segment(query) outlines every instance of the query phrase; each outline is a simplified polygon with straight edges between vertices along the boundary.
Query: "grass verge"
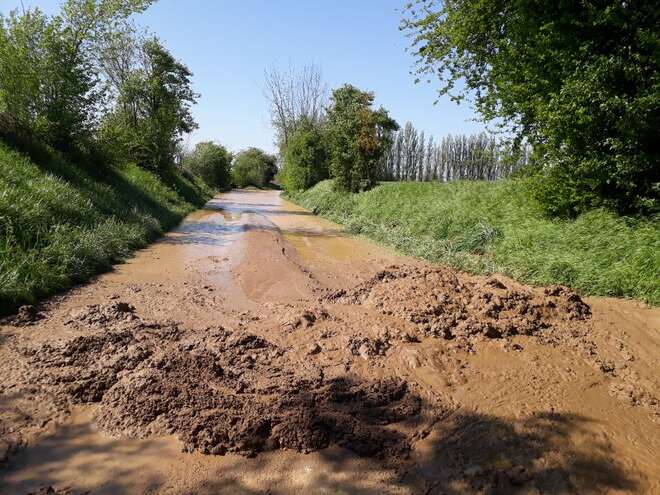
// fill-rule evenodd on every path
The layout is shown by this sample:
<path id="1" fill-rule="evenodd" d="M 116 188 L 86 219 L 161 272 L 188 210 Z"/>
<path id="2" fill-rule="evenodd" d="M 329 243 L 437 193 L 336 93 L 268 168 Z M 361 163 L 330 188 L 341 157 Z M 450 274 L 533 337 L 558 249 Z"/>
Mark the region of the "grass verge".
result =
<path id="1" fill-rule="evenodd" d="M 90 163 L 84 167 L 75 166 L 54 154 L 37 163 L 0 142 L 0 314 L 11 312 L 21 305 L 62 290 L 89 279 L 93 275 L 109 269 L 112 265 L 174 226 L 189 212 L 204 204 L 213 193 L 201 181 L 184 177 L 175 171 L 163 179 L 132 164 L 114 168 L 99 167 L 96 171 Z"/>
<path id="2" fill-rule="evenodd" d="M 405 253 L 474 273 L 500 272 L 524 282 L 535 284 L 562 284 L 570 286 L 585 295 L 628 297 L 644 300 L 654 305 L 660 305 L 660 218 L 642 220 L 619 216 L 604 210 L 593 210 L 573 220 L 553 220 L 544 216 L 531 198 L 525 179 L 511 179 L 494 182 L 470 181 L 443 183 L 384 183 L 369 191 L 357 194 L 345 194 L 333 190 L 332 181 L 325 181 L 306 191 L 289 195 L 289 199 L 321 215 L 344 225 L 349 232 L 363 234 L 377 241 L 393 246 Z"/>

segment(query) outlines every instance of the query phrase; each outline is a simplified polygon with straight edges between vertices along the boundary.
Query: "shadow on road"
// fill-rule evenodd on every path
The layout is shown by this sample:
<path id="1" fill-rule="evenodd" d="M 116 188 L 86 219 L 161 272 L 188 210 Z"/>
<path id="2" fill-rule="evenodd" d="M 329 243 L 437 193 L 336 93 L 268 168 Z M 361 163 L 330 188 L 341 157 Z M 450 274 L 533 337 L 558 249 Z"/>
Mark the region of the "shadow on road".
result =
<path id="1" fill-rule="evenodd" d="M 382 416 L 370 414 L 379 406 L 366 403 L 345 427 L 346 441 L 343 447 L 331 447 L 312 454 L 313 461 L 303 454 L 296 455 L 283 467 L 271 453 L 263 453 L 252 459 L 231 455 L 224 457 L 205 456 L 201 473 L 193 470 L 187 483 L 177 492 L 168 478 L 167 469 L 151 470 L 150 466 L 167 466 L 171 453 L 159 438 L 143 440 L 107 439 L 100 443 L 93 438 L 89 424 L 67 426 L 57 435 L 19 453 L 9 469 L 21 468 L 30 472 L 30 481 L 12 481 L 11 472 L 0 473 L 0 478 L 9 475 L 0 485 L 0 493 L 28 493 L 24 490 L 52 485 L 62 489 L 60 474 L 64 471 L 80 480 L 95 479 L 92 495 L 123 493 L 192 493 L 196 494 L 333 493 L 367 494 L 396 493 L 464 495 L 477 493 L 508 495 L 538 493 L 557 495 L 570 493 L 595 494 L 610 491 L 634 491 L 638 484 L 614 459 L 606 442 L 593 437 L 577 446 L 570 440 L 575 433 L 588 434 L 589 419 L 570 414 L 542 413 L 516 420 L 476 413 L 457 412 L 437 423 L 429 434 L 408 457 L 380 460 L 360 455 L 360 449 L 351 448 L 359 441 L 360 424 L 372 432 L 377 429 L 378 436 L 391 435 L 395 443 L 402 439 L 386 425 L 378 426 Z M 312 410 L 301 410 L 300 414 L 313 420 L 324 420 L 308 413 Z M 340 389 L 333 399 L 344 412 Z M 303 400 L 298 407 L 313 407 Z M 378 456 L 378 452 L 367 450 L 365 454 Z"/>

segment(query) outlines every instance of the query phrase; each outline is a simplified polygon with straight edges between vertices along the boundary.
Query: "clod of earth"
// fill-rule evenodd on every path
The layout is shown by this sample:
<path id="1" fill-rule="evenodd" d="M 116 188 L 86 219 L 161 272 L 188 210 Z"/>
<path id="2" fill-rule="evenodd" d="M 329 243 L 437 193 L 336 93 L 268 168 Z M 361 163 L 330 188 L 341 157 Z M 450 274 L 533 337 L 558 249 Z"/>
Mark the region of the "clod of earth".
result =
<path id="1" fill-rule="evenodd" d="M 44 318 L 43 314 L 39 311 L 37 307 L 32 305 L 24 305 L 19 308 L 16 315 L 8 319 L 8 323 L 14 326 L 27 326 L 37 324 L 35 323 Z"/>

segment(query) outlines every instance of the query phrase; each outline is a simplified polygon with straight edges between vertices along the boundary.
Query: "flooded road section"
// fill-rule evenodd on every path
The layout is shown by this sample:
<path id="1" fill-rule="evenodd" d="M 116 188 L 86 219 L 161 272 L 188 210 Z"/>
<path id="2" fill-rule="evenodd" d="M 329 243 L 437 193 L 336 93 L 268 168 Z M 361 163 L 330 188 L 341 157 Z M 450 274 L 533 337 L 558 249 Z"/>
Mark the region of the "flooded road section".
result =
<path id="1" fill-rule="evenodd" d="M 4 322 L 0 328 L 0 493 L 181 494 L 254 493 L 474 494 L 660 493 L 660 378 L 660 311 L 632 301 L 581 298 L 565 287 L 528 287 L 501 276 L 475 277 L 410 259 L 343 232 L 338 226 L 282 199 L 277 191 L 237 190 L 218 196 L 161 239 L 109 273 Z"/>

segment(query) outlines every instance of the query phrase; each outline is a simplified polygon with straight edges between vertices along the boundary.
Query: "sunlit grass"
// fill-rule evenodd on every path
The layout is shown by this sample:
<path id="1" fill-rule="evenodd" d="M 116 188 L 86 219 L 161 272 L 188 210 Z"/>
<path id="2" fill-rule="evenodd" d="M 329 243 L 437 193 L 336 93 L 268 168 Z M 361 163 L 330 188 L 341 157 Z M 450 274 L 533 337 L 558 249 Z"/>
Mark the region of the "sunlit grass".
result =
<path id="1" fill-rule="evenodd" d="M 660 304 L 660 221 L 656 219 L 641 220 L 623 217 L 604 210 L 594 210 L 573 220 L 553 220 L 544 216 L 529 195 L 526 182 L 522 179 L 495 182 L 471 181 L 444 183 L 385 183 L 367 192 L 351 195 L 335 192 L 330 181 L 325 181 L 307 191 L 293 195 L 292 200 L 315 212 L 345 225 L 348 230 L 393 246 L 405 253 L 475 273 L 501 272 L 522 281 L 537 284 L 565 283 L 585 295 L 629 297 L 645 300 L 655 305 Z"/>
<path id="2" fill-rule="evenodd" d="M 75 166 L 54 155 L 46 163 L 36 164 L 28 158 L 0 144 L 0 313 L 11 311 L 21 304 L 28 303 L 88 279 L 95 274 L 107 269 L 179 222 L 183 216 L 203 203 L 212 193 L 199 182 L 189 180 L 175 173 L 166 179 L 168 185 L 154 174 L 131 164 L 115 169 L 101 169 L 96 172 L 91 168 Z"/>

